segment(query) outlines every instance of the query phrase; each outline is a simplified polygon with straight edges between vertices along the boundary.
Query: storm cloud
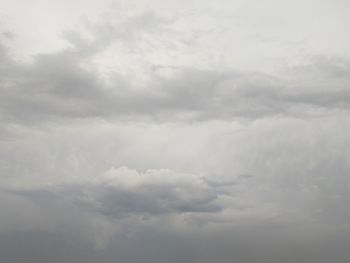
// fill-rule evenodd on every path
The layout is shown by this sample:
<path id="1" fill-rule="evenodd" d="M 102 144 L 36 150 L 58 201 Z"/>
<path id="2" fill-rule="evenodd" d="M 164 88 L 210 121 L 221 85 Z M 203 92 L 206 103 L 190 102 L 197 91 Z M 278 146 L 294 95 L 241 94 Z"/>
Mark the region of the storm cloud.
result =
<path id="1" fill-rule="evenodd" d="M 0 261 L 17 263 L 66 262 L 135 262 L 235 262 L 239 263 L 272 262 L 340 263 L 349 261 L 350 211 L 348 204 L 350 196 L 350 89 L 349 16 L 349 5 L 343 1 L 267 1 L 263 4 L 256 1 L 165 1 L 151 0 L 127 2 L 67 1 L 5 1 L 0 23 Z"/>

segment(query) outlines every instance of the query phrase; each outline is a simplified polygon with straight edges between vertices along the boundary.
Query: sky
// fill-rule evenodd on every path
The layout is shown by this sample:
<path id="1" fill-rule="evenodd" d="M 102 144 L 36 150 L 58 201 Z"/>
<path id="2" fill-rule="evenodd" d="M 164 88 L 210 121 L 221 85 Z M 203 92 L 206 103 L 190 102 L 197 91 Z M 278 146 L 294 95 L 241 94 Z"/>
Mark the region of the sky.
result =
<path id="1" fill-rule="evenodd" d="M 129 1 L 89 0 L 0 0 L 0 261 L 12 263 L 110 263 L 114 262 L 127 263 L 213 263 L 296 263 L 344 263 L 350 261 L 350 87 L 350 3 L 344 0 L 218 0 L 133 0 Z"/>

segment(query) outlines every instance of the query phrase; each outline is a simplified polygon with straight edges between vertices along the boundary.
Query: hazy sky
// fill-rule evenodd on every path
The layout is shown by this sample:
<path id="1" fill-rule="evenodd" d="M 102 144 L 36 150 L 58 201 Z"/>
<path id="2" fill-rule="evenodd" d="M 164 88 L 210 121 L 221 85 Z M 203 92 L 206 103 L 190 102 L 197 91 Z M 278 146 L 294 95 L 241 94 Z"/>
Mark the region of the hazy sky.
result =
<path id="1" fill-rule="evenodd" d="M 350 87 L 350 4 L 345 0 L 222 0 L 218 1 L 152 0 L 113 1 L 99 0 L 0 0 L 0 261 L 10 263 L 180 263 L 330 263 L 350 263 Z"/>

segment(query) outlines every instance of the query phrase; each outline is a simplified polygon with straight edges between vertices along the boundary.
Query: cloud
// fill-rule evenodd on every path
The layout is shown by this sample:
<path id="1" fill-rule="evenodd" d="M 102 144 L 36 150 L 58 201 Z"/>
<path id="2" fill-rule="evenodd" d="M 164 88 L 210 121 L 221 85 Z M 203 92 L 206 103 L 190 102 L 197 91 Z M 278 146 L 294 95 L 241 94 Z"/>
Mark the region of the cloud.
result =
<path id="1" fill-rule="evenodd" d="M 112 169 L 108 171 L 103 175 L 89 181 L 85 181 L 78 183 L 55 184 L 51 186 L 36 186 L 32 189 L 19 189 L 9 190 L 9 193 L 22 196 L 39 204 L 65 202 L 72 203 L 72 205 L 82 206 L 111 218 L 122 218 L 139 214 L 140 215 L 155 217 L 165 215 L 189 213 L 217 213 L 224 208 L 214 201 L 223 193 L 214 187 L 209 186 L 206 182 L 199 177 L 189 174 L 183 174 L 174 172 L 166 169 L 162 170 L 150 170 L 140 173 L 125 167 L 121 167 L 117 169 Z"/>
<path id="2" fill-rule="evenodd" d="M 185 219 L 193 214 L 215 214 L 224 208 L 216 201 L 221 193 L 208 185 L 199 177 L 194 175 L 174 172 L 167 169 L 159 170 L 149 170 L 141 173 L 126 167 L 121 167 L 117 169 L 113 168 L 107 171 L 102 175 L 90 180 L 81 178 L 79 182 L 68 182 L 64 181 L 47 184 L 35 184 L 24 187 L 15 186 L 2 188 L 0 192 L 1 199 L 0 208 L 3 212 L 1 217 L 0 231 L 1 235 L 0 242 L 8 248 L 8 252 L 4 252 L 5 258 L 21 260 L 26 256 L 30 262 L 36 258 L 42 260 L 49 255 L 53 256 L 58 260 L 60 251 L 66 250 L 66 243 L 68 239 L 74 242 L 73 249 L 61 256 L 68 260 L 81 259 L 79 254 L 83 251 L 91 251 L 90 254 L 108 261 L 112 260 L 111 255 L 104 259 L 100 251 L 109 254 L 116 242 L 124 246 L 124 242 L 120 242 L 118 238 L 125 238 L 133 242 L 133 236 L 142 236 L 144 231 L 157 226 L 159 230 L 178 225 L 179 229 L 195 223 Z M 30 243 L 28 250 L 22 250 L 20 255 L 13 254 L 13 244 L 19 244 L 17 239 L 22 238 Z M 39 253 L 38 248 L 42 246 L 45 239 L 48 243 L 47 248 L 48 255 Z M 12 219 L 13 213 L 17 215 L 16 220 Z"/>
<path id="3" fill-rule="evenodd" d="M 176 19 L 166 19 L 153 12 L 143 12 L 116 18 L 110 15 L 98 22 L 85 21 L 83 29 L 67 31 L 64 36 L 73 46 L 51 53 L 42 53 L 34 56 L 32 62 L 24 63 L 14 59 L 9 48 L 2 45 L 0 53 L 4 62 L 1 68 L 2 79 L 1 114 L 2 122 L 23 123 L 39 123 L 48 121 L 87 118 L 164 121 L 191 121 L 220 119 L 225 120 L 251 120 L 273 116 L 298 116 L 307 117 L 341 111 L 348 111 L 349 103 L 349 78 L 346 73 L 349 69 L 349 57 L 312 56 L 295 66 L 290 67 L 273 74 L 239 71 L 226 68 L 219 69 L 181 65 L 169 61 L 164 64 L 156 63 L 167 52 L 178 49 L 178 53 L 185 52 L 190 43 L 186 43 L 177 31 Z M 116 65 L 121 58 L 125 63 L 116 67 L 112 66 L 111 58 Z M 127 64 L 128 59 L 133 64 Z"/>
<path id="4" fill-rule="evenodd" d="M 18 21 L 29 22 L 20 30 L 14 24 L 14 30 L 1 29 L 0 64 L 0 255 L 5 262 L 147 262 L 235 262 L 244 263 L 267 262 L 349 262 L 349 192 L 349 81 L 350 58 L 346 47 L 347 39 L 340 34 L 348 17 L 335 6 L 329 10 L 326 3 L 277 3 L 273 0 L 261 6 L 249 1 L 217 4 L 204 1 L 199 5 L 170 1 L 143 1 L 128 10 L 112 8 L 95 19 L 85 15 L 76 26 L 69 26 L 54 38 L 50 39 L 64 25 L 71 24 L 71 17 L 88 9 L 96 14 L 99 4 L 92 1 L 75 2 L 67 15 L 67 21 L 61 21 L 69 3 L 50 3 L 50 8 L 35 0 L 30 2 L 45 18 L 54 9 L 60 9 L 44 25 L 37 13 L 28 9 Z M 34 50 L 36 45 L 40 51 L 26 59 L 20 54 Z M 301 18 L 295 23 L 295 13 Z"/>
<path id="5" fill-rule="evenodd" d="M 255 73 L 243 73 L 190 69 L 177 69 L 169 76 L 163 76 L 157 71 L 148 73 L 150 80 L 144 89 L 135 88 L 124 76 L 115 77 L 113 83 L 107 84 L 97 72 L 86 69 L 84 60 L 75 52 L 67 50 L 54 54 L 38 55 L 31 65 L 22 65 L 12 61 L 2 69 L 4 75 L 2 89 L 1 107 L 3 121 L 22 122 L 41 122 L 56 119 L 92 118 L 113 119 L 147 119 L 159 121 L 180 120 L 200 120 L 221 119 L 225 120 L 250 119 L 256 119 L 271 116 L 292 115 L 308 117 L 335 111 L 348 111 L 349 98 L 348 89 L 349 79 L 345 73 L 349 65 L 347 60 L 315 58 L 310 64 L 302 67 L 293 68 L 278 77 Z M 9 60 L 7 52 L 3 51 L 3 59 Z"/>
<path id="6" fill-rule="evenodd" d="M 347 150 L 349 122 L 348 116 L 324 117 L 305 120 L 297 118 L 264 119 L 246 124 L 219 122 L 188 123 L 176 124 L 122 123 L 116 124 L 94 121 L 43 126 L 39 128 L 14 126 L 8 131 L 11 135 L 1 141 L 1 186 L 28 189 L 38 193 L 39 199 L 57 201 L 43 196 L 59 198 L 63 196 L 76 200 L 87 198 L 90 192 L 94 201 L 91 210 L 113 217 L 126 217 L 130 214 L 147 214 L 159 217 L 184 213 L 192 214 L 188 220 L 205 224 L 209 222 L 236 223 L 242 220 L 293 221 L 337 222 L 346 226 L 349 214 L 346 204 L 349 184 L 347 177 L 349 151 Z M 130 168 L 110 168 L 125 166 Z"/>
<path id="7" fill-rule="evenodd" d="M 334 258 L 336 263 L 349 258 L 345 245 L 348 240 L 348 229 L 346 225 L 331 226 L 327 220 L 318 221 L 306 219 L 310 212 L 299 205 L 294 207 L 285 200 L 286 194 L 282 188 L 275 188 L 273 182 L 262 183 L 260 177 L 243 175 L 237 177 L 233 185 L 218 181 L 209 185 L 203 178 L 190 174 L 177 173 L 169 170 L 151 170 L 140 172 L 124 167 L 110 169 L 100 176 L 93 179 L 76 182 L 46 185 L 36 184 L 30 187 L 2 190 L 0 208 L 11 219 L 9 211 L 23 216 L 11 221 L 6 221 L 2 213 L 0 228 L 1 236 L 0 240 L 2 255 L 7 259 L 21 262 L 26 258 L 27 262 L 43 261 L 50 257 L 69 262 L 93 262 L 98 259 L 102 262 L 113 262 L 117 259 L 122 259 L 126 262 L 141 261 L 152 262 L 155 254 L 157 258 L 164 258 L 164 262 L 172 262 L 181 259 L 187 262 L 208 262 L 215 258 L 221 262 L 230 262 L 232 258 L 244 262 L 263 262 L 284 260 L 291 263 L 297 258 L 303 261 L 324 262 Z M 296 199 L 298 194 L 306 202 L 310 202 L 302 191 L 287 197 Z M 302 219 L 295 217 L 295 212 L 288 209 L 301 209 L 298 213 L 303 214 Z M 14 253 L 14 249 L 23 246 L 20 253 Z M 290 251 L 298 251 L 297 257 Z M 345 201 L 341 209 L 346 207 Z M 343 235 L 337 231 L 344 231 Z"/>
<path id="8" fill-rule="evenodd" d="M 170 22 L 170 20 L 161 17 L 153 11 L 145 11 L 141 13 L 129 15 L 127 15 L 120 13 L 117 17 L 115 12 L 106 13 L 99 23 L 93 23 L 87 19 L 84 20 L 84 31 L 80 32 L 76 30 L 68 30 L 63 33 L 63 38 L 71 43 L 74 47 L 76 52 L 82 56 L 87 57 L 105 51 L 108 47 L 114 43 L 127 43 L 127 45 L 130 49 L 138 47 L 137 42 L 144 41 L 144 38 L 150 35 L 154 37 L 160 37 L 162 34 L 171 29 L 166 27 Z"/>

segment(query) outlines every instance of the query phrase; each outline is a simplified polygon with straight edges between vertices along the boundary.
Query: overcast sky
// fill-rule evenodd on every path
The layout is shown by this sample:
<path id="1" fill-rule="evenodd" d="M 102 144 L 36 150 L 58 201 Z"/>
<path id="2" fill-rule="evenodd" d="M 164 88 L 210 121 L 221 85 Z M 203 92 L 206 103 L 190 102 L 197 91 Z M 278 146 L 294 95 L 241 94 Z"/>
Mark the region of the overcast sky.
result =
<path id="1" fill-rule="evenodd" d="M 0 261 L 11 263 L 155 263 L 282 263 L 350 263 L 350 33 L 350 3 L 345 0 L 197 0 L 138 0 L 126 1 L 88 0 L 0 0 Z"/>

